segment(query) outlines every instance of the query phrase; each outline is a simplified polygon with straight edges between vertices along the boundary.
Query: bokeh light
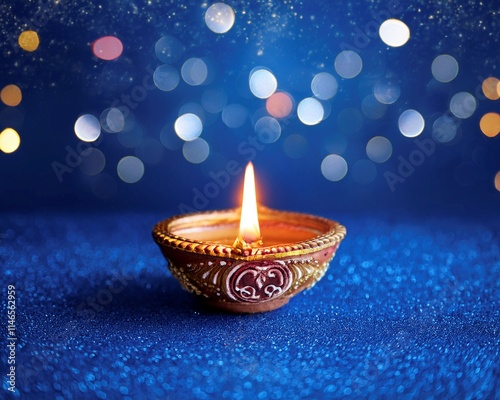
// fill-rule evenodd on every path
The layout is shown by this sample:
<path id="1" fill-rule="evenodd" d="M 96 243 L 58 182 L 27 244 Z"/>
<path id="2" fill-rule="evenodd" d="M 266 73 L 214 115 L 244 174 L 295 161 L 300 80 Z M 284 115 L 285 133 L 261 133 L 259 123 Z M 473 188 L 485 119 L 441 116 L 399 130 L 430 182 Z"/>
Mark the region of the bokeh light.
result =
<path id="1" fill-rule="evenodd" d="M 387 138 L 380 136 L 376 136 L 369 140 L 366 146 L 366 153 L 369 159 L 374 162 L 379 163 L 383 163 L 390 159 L 393 149 L 391 142 Z"/>
<path id="2" fill-rule="evenodd" d="M 330 154 L 324 158 L 321 164 L 321 171 L 324 177 L 329 180 L 335 182 L 342 180 L 346 176 L 348 169 L 347 163 L 344 158 L 339 155 L 335 154 Z"/>
<path id="3" fill-rule="evenodd" d="M 117 108 L 108 108 L 101 113 L 100 120 L 101 126 L 103 130 L 109 133 L 114 133 L 121 132 L 125 125 L 125 119 L 123 113 Z"/>
<path id="4" fill-rule="evenodd" d="M 491 100 L 498 100 L 500 97 L 500 80 L 495 77 L 490 77 L 485 79 L 482 83 L 482 90 L 485 97 Z"/>
<path id="5" fill-rule="evenodd" d="M 311 89 L 315 97 L 321 100 L 328 100 L 334 97 L 338 90 L 338 83 L 335 77 L 327 72 L 322 72 L 315 75 L 311 83 Z"/>
<path id="6" fill-rule="evenodd" d="M 470 93 L 464 92 L 459 92 L 452 97 L 450 101 L 450 111 L 457 117 L 463 119 L 469 118 L 475 112 L 477 105 L 476 99 Z"/>
<path id="7" fill-rule="evenodd" d="M 6 86 L 5 86 L 0 93 L 0 98 L 5 105 L 13 107 L 19 105 L 22 100 L 22 94 L 21 90 L 17 85 L 11 84 Z"/>
<path id="8" fill-rule="evenodd" d="M 117 37 L 111 36 L 105 36 L 96 40 L 92 45 L 92 51 L 95 56 L 101 59 L 108 61 L 116 59 L 122 54 L 123 50 L 123 45 L 121 41 Z"/>
<path id="9" fill-rule="evenodd" d="M 302 100 L 299 104 L 297 108 L 297 114 L 300 121 L 306 125 L 315 125 L 319 123 L 323 120 L 324 114 L 324 109 L 321 103 L 317 100 L 313 98 L 307 98 Z"/>
<path id="10" fill-rule="evenodd" d="M 24 31 L 19 35 L 18 39 L 18 43 L 20 47 L 24 50 L 28 52 L 31 52 L 36 51 L 39 46 L 40 42 L 40 40 L 37 32 L 30 30 L 26 30 L 28 31 Z"/>
<path id="11" fill-rule="evenodd" d="M 458 75 L 459 67 L 458 63 L 455 58 L 447 54 L 443 54 L 436 57 L 433 61 L 431 67 L 431 71 L 434 78 L 438 81 L 443 83 L 447 83 L 452 81 Z"/>
<path id="12" fill-rule="evenodd" d="M 155 53 L 158 59 L 162 62 L 168 64 L 172 64 L 176 62 L 181 58 L 184 53 L 184 47 L 180 41 L 174 37 L 170 36 L 163 36 L 156 42 L 155 47 Z"/>
<path id="13" fill-rule="evenodd" d="M 307 154 L 308 148 L 308 143 L 307 139 L 303 136 L 299 134 L 291 134 L 284 139 L 283 145 L 283 149 L 285 154 L 289 157 L 293 159 L 298 159 L 302 158 Z"/>
<path id="14" fill-rule="evenodd" d="M 442 143 L 447 143 L 451 141 L 456 137 L 457 133 L 457 125 L 454 118 L 444 115 L 438 118 L 437 118 L 433 125 L 432 131 L 432 135 L 435 141 Z"/>
<path id="15" fill-rule="evenodd" d="M 181 74 L 184 81 L 188 84 L 192 86 L 196 86 L 204 84 L 206 82 L 208 75 L 208 67 L 204 60 L 197 58 L 191 58 L 185 61 L 181 69 Z"/>
<path id="16" fill-rule="evenodd" d="M 488 137 L 493 137 L 497 136 L 500 132 L 500 115 L 497 113 L 491 112 L 486 114 L 481 118 L 480 123 L 480 128 L 484 135 Z"/>
<path id="17" fill-rule="evenodd" d="M 362 68 L 362 59 L 358 54 L 353 51 L 349 50 L 345 50 L 338 54 L 334 62 L 334 66 L 337 73 L 342 77 L 346 79 L 351 79 L 357 76 L 361 72 Z"/>
<path id="18" fill-rule="evenodd" d="M 261 99 L 265 99 L 269 97 L 276 91 L 278 83 L 276 78 L 271 71 L 261 68 L 257 68 L 252 70 L 249 76 L 249 85 L 250 89 L 254 96 Z"/>
<path id="19" fill-rule="evenodd" d="M 204 162 L 208 158 L 210 151 L 209 145 L 203 138 L 198 138 L 189 142 L 185 142 L 182 148 L 182 153 L 186 160 L 194 164 L 198 164 Z"/>
<path id="20" fill-rule="evenodd" d="M 387 105 L 392 104 L 397 101 L 400 96 L 400 87 L 398 82 L 393 79 L 381 79 L 375 84 L 374 91 L 374 95 L 379 102 Z"/>
<path id="21" fill-rule="evenodd" d="M 197 138 L 201 135 L 203 129 L 203 125 L 201 119 L 196 115 L 192 113 L 186 113 L 177 118 L 175 122 L 174 127 L 176 133 L 179 137 L 185 141 L 191 141 Z"/>
<path id="22" fill-rule="evenodd" d="M 365 185 L 370 183 L 374 181 L 377 175 L 377 170 L 375 164 L 369 160 L 363 159 L 357 161 L 352 165 L 351 172 L 351 176 L 354 181 L 360 184 Z"/>
<path id="23" fill-rule="evenodd" d="M 374 95 L 368 95 L 363 99 L 361 108 L 362 112 L 367 118 L 374 119 L 379 119 L 385 115 L 387 109 L 387 105 L 380 102 L 377 99 Z"/>
<path id="24" fill-rule="evenodd" d="M 98 149 L 94 148 L 89 148 L 84 157 L 82 157 L 82 162 L 80 165 L 80 169 L 85 175 L 93 176 L 97 175 L 102 172 L 105 166 L 106 162 L 105 156 L 104 156 L 103 152 Z"/>
<path id="25" fill-rule="evenodd" d="M 231 29 L 234 24 L 235 20 L 235 14 L 233 9 L 228 5 L 224 3 L 215 3 L 206 10 L 205 16 L 205 22 L 208 28 L 215 33 L 222 34 L 227 32 Z"/>
<path id="26" fill-rule="evenodd" d="M 12 153 L 18 149 L 20 145 L 20 137 L 17 131 L 11 128 L 5 128 L 0 134 L 0 150 L 6 154 Z"/>
<path id="27" fill-rule="evenodd" d="M 382 41 L 386 44 L 391 47 L 400 47 L 406 44 L 410 37 L 410 32 L 409 28 L 405 23 L 400 20 L 396 19 L 388 19 L 381 24 L 379 30 L 379 35 Z"/>
<path id="28" fill-rule="evenodd" d="M 279 122 L 274 118 L 268 116 L 264 116 L 258 120 L 255 124 L 255 131 L 259 139 L 263 143 L 268 144 L 276 142 L 279 138 L 281 134 L 281 126 Z"/>
<path id="29" fill-rule="evenodd" d="M 140 159 L 136 157 L 132 156 L 126 156 L 121 159 L 118 163 L 117 168 L 117 173 L 121 180 L 127 183 L 135 183 L 139 181 L 143 177 L 144 173 L 144 165 Z"/>
<path id="30" fill-rule="evenodd" d="M 248 116 L 248 112 L 246 108 L 239 104 L 230 104 L 223 108 L 222 115 L 222 119 L 225 125 L 233 129 L 241 127 L 245 122 Z"/>
<path id="31" fill-rule="evenodd" d="M 494 183 L 494 187 L 495 185 L 496 190 L 500 192 L 500 170 L 495 176 Z"/>
<path id="32" fill-rule="evenodd" d="M 401 133 L 405 136 L 410 138 L 415 137 L 421 134 L 424 129 L 425 125 L 425 121 L 422 115 L 418 111 L 410 109 L 403 112 L 400 116 L 398 122 L 399 129 Z"/>
<path id="33" fill-rule="evenodd" d="M 180 74 L 176 68 L 168 64 L 164 64 L 159 66 L 154 72 L 153 76 L 153 80 L 157 88 L 163 91 L 171 91 L 175 89 L 178 85 L 180 81 Z"/>
<path id="34" fill-rule="evenodd" d="M 266 104 L 266 109 L 268 113 L 272 116 L 276 118 L 283 118 L 288 117 L 291 113 L 293 109 L 293 102 L 292 98 L 288 93 L 282 92 L 277 92 L 272 95 L 267 99 Z"/>
<path id="35" fill-rule="evenodd" d="M 84 114 L 77 119 L 74 126 L 74 131 L 77 137 L 81 140 L 87 142 L 92 142 L 96 140 L 100 136 L 101 130 L 101 126 L 99 121 L 94 115 L 88 114 Z"/>

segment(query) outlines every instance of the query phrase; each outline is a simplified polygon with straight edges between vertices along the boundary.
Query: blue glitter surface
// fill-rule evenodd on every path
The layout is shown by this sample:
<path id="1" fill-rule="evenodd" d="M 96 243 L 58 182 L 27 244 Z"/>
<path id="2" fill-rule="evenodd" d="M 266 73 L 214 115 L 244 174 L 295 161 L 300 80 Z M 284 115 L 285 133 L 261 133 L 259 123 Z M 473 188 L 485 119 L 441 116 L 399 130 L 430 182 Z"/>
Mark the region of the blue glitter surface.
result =
<path id="1" fill-rule="evenodd" d="M 0 229 L 3 234 L 0 249 L 2 296 L 9 284 L 16 286 L 18 343 L 16 350 L 17 380 L 15 397 L 26 399 L 156 399 L 276 399 L 365 397 L 388 398 L 499 398 L 500 348 L 500 255 L 498 218 L 467 220 L 450 217 L 433 218 L 337 216 L 349 231 L 325 277 L 312 289 L 293 298 L 287 306 L 272 312 L 253 315 L 231 315 L 208 310 L 192 295 L 184 291 L 167 270 L 166 263 L 149 233 L 153 224 L 166 216 L 155 214 L 30 214 L 2 215 Z M 6 375 L 2 372 L 4 394 L 8 393 Z M 2 371 L 6 365 L 6 352 L 2 352 Z"/>

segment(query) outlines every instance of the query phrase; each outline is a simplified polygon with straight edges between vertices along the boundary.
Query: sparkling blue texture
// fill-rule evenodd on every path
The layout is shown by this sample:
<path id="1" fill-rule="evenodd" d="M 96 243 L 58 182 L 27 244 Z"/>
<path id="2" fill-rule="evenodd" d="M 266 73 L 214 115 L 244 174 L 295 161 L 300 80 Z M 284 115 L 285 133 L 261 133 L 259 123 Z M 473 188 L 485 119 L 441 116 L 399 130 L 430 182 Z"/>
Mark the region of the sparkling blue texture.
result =
<path id="1" fill-rule="evenodd" d="M 2 297 L 9 283 L 16 286 L 17 314 L 17 397 L 24 399 L 157 399 L 207 399 L 390 398 L 499 398 L 500 350 L 500 226 L 498 217 L 474 220 L 454 217 L 370 217 L 347 215 L 334 216 L 347 226 L 348 234 L 325 277 L 311 290 L 298 295 L 280 310 L 256 315 L 230 315 L 208 310 L 169 275 L 166 263 L 149 233 L 154 223 L 167 216 L 156 214 L 63 214 L 39 213 L 3 215 L 0 219 L 0 252 Z M 3 391 L 6 387 L 6 351 L 1 353 Z"/>

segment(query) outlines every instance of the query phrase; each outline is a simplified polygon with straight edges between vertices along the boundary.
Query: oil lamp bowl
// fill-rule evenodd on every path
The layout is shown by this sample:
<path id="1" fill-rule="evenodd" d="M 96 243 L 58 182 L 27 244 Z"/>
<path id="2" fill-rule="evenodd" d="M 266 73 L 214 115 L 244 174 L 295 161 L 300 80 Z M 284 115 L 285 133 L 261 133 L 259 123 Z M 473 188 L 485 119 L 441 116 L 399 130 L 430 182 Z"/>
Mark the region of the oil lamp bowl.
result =
<path id="1" fill-rule="evenodd" d="M 233 243 L 238 234 L 240 209 L 234 209 L 179 215 L 157 223 L 152 230 L 153 237 L 168 262 L 170 271 L 180 282 L 183 287 L 201 298 L 211 306 L 227 311 L 241 313 L 253 313 L 273 310 L 286 304 L 291 297 L 305 289 L 311 288 L 325 273 L 339 245 L 346 233 L 345 227 L 334 221 L 313 215 L 273 210 L 265 207 L 259 207 L 259 216 L 263 245 L 249 248 L 235 247 Z"/>

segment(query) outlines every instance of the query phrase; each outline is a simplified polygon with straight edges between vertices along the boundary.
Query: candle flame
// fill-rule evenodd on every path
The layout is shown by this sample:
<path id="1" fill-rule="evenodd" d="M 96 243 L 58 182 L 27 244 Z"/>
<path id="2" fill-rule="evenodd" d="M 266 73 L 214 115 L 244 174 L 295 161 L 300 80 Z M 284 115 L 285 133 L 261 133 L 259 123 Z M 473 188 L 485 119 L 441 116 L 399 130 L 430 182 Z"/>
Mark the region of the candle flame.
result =
<path id="1" fill-rule="evenodd" d="M 260 229 L 258 217 L 256 194 L 255 185 L 255 180 L 253 164 L 249 162 L 246 168 L 245 173 L 242 204 L 240 222 L 239 235 L 235 242 L 235 246 L 240 247 L 247 247 L 251 245 L 260 243 L 261 238 L 260 233 Z"/>

